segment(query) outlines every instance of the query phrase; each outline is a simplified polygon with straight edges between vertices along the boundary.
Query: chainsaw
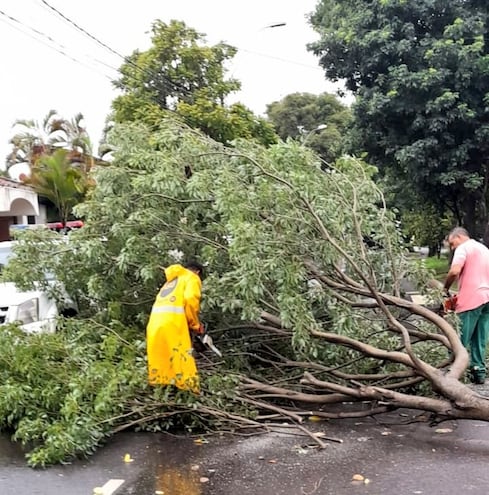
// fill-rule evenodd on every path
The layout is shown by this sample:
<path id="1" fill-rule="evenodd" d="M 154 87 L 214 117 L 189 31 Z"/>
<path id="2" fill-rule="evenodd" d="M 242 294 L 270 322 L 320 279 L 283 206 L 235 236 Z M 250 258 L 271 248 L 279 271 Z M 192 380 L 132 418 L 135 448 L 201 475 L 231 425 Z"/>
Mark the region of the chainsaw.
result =
<path id="1" fill-rule="evenodd" d="M 214 345 L 212 337 L 208 334 L 207 327 L 206 325 L 203 325 L 203 329 L 204 329 L 203 333 L 199 334 L 198 338 L 203 345 L 207 347 L 214 352 L 217 356 L 222 357 L 222 354 L 220 350 Z"/>
<path id="2" fill-rule="evenodd" d="M 443 309 L 445 314 L 447 313 L 454 312 L 456 308 L 457 302 L 457 296 L 456 294 L 452 295 L 449 294 L 451 293 L 447 293 L 445 298 L 442 304 L 443 305 Z"/>

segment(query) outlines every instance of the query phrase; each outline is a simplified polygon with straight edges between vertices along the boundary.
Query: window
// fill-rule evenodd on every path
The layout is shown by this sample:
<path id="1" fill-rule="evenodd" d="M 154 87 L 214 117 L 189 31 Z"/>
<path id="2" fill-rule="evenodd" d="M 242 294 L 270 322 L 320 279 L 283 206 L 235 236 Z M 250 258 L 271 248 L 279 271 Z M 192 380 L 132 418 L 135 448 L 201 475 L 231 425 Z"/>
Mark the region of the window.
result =
<path id="1" fill-rule="evenodd" d="M 39 317 L 38 316 L 38 298 L 32 298 L 19 305 L 18 310 L 17 316 L 17 320 L 21 321 L 22 324 L 26 324 L 38 321 Z"/>

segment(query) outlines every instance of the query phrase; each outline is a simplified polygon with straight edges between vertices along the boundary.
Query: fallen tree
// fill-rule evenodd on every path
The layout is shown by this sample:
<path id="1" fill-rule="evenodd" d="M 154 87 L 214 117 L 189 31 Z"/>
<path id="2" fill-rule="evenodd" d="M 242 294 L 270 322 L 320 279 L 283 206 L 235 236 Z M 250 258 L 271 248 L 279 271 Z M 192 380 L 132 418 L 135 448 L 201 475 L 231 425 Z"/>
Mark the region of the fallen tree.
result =
<path id="1" fill-rule="evenodd" d="M 376 169 L 352 157 L 344 157 L 325 170 L 317 156 L 295 141 L 266 148 L 241 140 L 229 149 L 169 119 L 156 134 L 137 126 L 118 126 L 113 132 L 114 161 L 95 172 L 96 186 L 77 213 L 85 218 L 85 228 L 69 235 L 69 242 L 52 242 L 56 234 L 34 231 L 25 235 L 5 276 L 27 287 L 48 271 L 55 275 L 81 307 L 80 315 L 51 336 L 20 336 L 16 328 L 2 334 L 0 413 L 2 429 L 14 429 L 16 439 L 35 444 L 28 461 L 33 465 L 44 465 L 89 453 L 107 437 L 126 428 L 229 431 L 270 426 L 285 418 L 299 426 L 306 417 L 342 418 L 374 415 L 402 407 L 431 412 L 433 423 L 447 419 L 489 419 L 489 401 L 462 382 L 469 358 L 459 339 L 455 319 L 409 301 L 403 292 L 403 281 L 410 280 L 425 288 L 431 275 L 407 255 L 392 212 L 385 208 L 382 193 L 372 179 Z M 207 264 L 208 276 L 204 279 L 203 317 L 224 357 L 219 360 L 205 352 L 198 357 L 204 386 L 202 396 L 146 386 L 144 329 L 154 296 L 163 279 L 161 267 L 187 257 L 197 257 Z M 426 296 L 436 307 L 440 291 L 427 289 Z M 26 261 L 37 258 L 35 266 Z"/>

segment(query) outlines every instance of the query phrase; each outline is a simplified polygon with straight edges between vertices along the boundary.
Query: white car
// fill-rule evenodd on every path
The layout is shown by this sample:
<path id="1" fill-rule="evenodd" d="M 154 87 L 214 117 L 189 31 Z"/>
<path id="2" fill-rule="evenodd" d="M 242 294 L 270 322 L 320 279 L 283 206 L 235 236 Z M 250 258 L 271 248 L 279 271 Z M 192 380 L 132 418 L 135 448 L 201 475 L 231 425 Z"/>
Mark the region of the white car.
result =
<path id="1" fill-rule="evenodd" d="M 0 325 L 10 323 L 19 323 L 24 331 L 31 333 L 45 332 L 52 333 L 56 331 L 56 319 L 61 314 L 68 316 L 76 314 L 76 307 L 72 301 L 68 299 L 65 306 L 61 311 L 54 299 L 49 296 L 46 292 L 40 290 L 22 291 L 17 288 L 14 283 L 8 282 L 4 282 L 0 284 Z M 0 242 L 0 265 L 6 265 L 11 255 L 15 241 Z"/>

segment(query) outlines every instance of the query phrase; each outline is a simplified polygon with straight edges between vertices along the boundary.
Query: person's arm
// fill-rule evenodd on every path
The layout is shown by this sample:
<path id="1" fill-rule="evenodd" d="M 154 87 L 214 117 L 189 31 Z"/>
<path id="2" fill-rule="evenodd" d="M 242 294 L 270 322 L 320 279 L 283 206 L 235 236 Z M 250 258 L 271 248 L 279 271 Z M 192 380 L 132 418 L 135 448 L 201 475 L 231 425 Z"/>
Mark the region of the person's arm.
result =
<path id="1" fill-rule="evenodd" d="M 201 291 L 201 283 L 198 277 L 191 277 L 187 283 L 184 292 L 184 305 L 187 322 L 190 329 L 199 333 L 201 325 L 199 318 Z"/>
<path id="2" fill-rule="evenodd" d="M 458 264 L 452 264 L 445 280 L 444 286 L 444 290 L 447 294 L 448 293 L 450 288 L 453 283 L 458 277 L 462 270 L 463 266 L 464 265 Z"/>
<path id="3" fill-rule="evenodd" d="M 455 250 L 451 265 L 448 273 L 444 283 L 444 291 L 448 294 L 449 290 L 451 286 L 459 276 L 464 266 L 466 258 L 466 251 L 463 246 L 459 246 Z"/>

